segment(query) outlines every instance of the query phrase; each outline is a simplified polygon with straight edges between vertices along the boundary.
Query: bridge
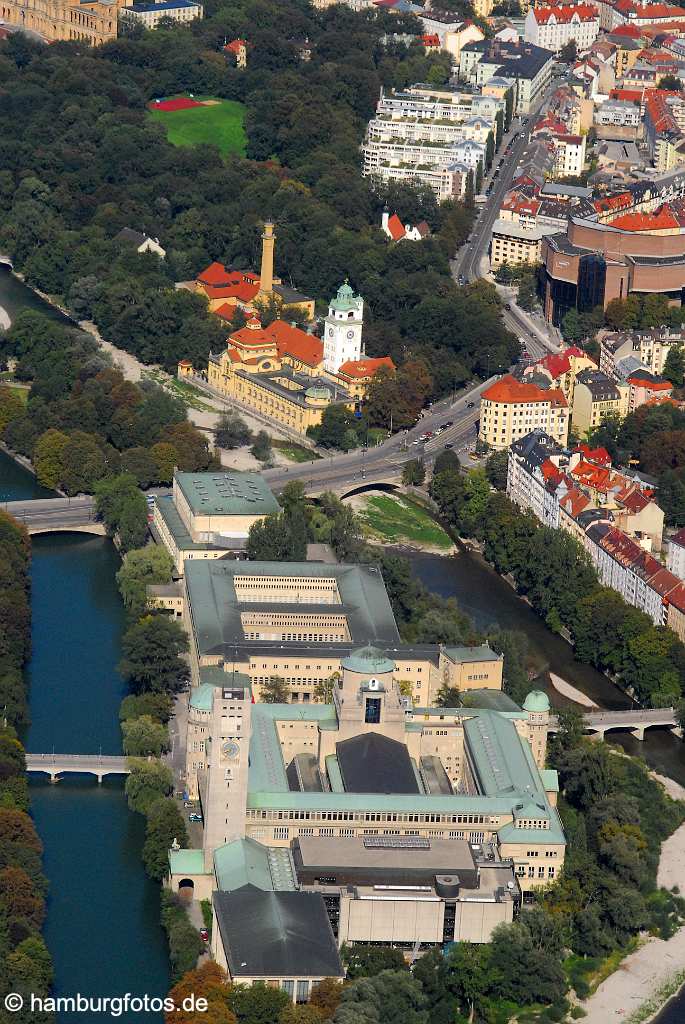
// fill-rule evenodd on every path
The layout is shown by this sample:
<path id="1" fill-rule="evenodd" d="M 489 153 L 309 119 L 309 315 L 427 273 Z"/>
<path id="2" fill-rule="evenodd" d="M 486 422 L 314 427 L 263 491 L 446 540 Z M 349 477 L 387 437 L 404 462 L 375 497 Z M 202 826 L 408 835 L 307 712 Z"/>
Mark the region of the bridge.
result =
<path id="1" fill-rule="evenodd" d="M 54 532 L 80 532 L 104 536 L 106 532 L 104 525 L 97 519 L 95 501 L 91 496 L 63 497 L 9 501 L 3 503 L 1 507 L 25 525 L 30 535 Z"/>
<path id="2" fill-rule="evenodd" d="M 603 739 L 606 733 L 613 730 L 629 730 L 638 740 L 643 741 L 645 730 L 651 727 L 666 727 L 682 739 L 683 733 L 673 708 L 658 709 L 588 712 L 583 715 L 586 731 L 591 732 Z M 548 732 L 556 732 L 558 728 L 558 718 L 551 714 L 548 728 Z"/>
<path id="3" fill-rule="evenodd" d="M 130 774 L 127 756 L 97 755 L 83 755 L 47 753 L 26 753 L 26 772 L 49 774 L 51 783 L 57 782 L 62 774 L 91 774 L 97 777 L 98 783 L 102 782 L 104 776 L 112 774 Z"/>

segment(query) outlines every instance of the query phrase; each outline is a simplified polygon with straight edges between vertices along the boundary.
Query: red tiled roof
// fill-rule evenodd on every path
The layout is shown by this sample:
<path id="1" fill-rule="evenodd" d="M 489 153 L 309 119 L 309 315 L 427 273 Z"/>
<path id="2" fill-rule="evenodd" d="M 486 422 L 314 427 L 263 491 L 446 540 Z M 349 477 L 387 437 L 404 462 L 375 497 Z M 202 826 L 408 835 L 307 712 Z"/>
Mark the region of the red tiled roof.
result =
<path id="1" fill-rule="evenodd" d="M 598 11 L 594 6 L 587 4 L 579 4 L 577 5 L 567 5 L 556 7 L 538 7 L 533 10 L 535 20 L 540 24 L 545 24 L 553 19 L 559 24 L 566 24 L 574 20 L 584 22 L 599 19 Z"/>
<path id="2" fill-rule="evenodd" d="M 638 490 L 635 490 L 622 501 L 623 506 L 632 514 L 636 514 L 640 512 L 649 505 L 651 499 Z"/>
<path id="3" fill-rule="evenodd" d="M 276 343 L 279 358 L 288 355 L 312 367 L 318 366 L 323 361 L 323 343 L 319 338 L 281 320 L 275 320 L 264 330 L 270 333 Z"/>
<path id="4" fill-rule="evenodd" d="M 228 282 L 230 272 L 220 262 L 214 261 L 203 271 L 197 277 L 197 281 L 209 285 L 219 285 Z"/>
<path id="5" fill-rule="evenodd" d="M 393 240 L 396 241 L 401 240 L 405 235 L 405 228 L 397 214 L 393 214 L 388 221 L 387 228 Z"/>
<path id="6" fill-rule="evenodd" d="M 574 487 L 569 489 L 568 493 L 560 500 L 560 505 L 570 515 L 575 518 L 591 504 L 590 498 L 579 489 Z"/>
<path id="7" fill-rule="evenodd" d="M 652 213 L 642 213 L 632 212 L 621 215 L 610 221 L 611 227 L 622 230 L 641 232 L 679 228 L 680 224 L 678 219 L 674 214 L 669 205 L 666 204 Z"/>
<path id="8" fill-rule="evenodd" d="M 245 40 L 241 39 L 234 39 L 223 48 L 236 54 L 241 50 L 239 49 L 246 47 L 247 44 Z"/>
<path id="9" fill-rule="evenodd" d="M 385 367 L 392 371 L 396 368 L 393 360 L 388 356 L 384 357 L 368 358 L 358 360 L 348 361 L 342 364 L 339 369 L 338 373 L 351 379 L 362 379 L 373 376 L 381 367 Z"/>
<path id="10" fill-rule="evenodd" d="M 627 378 L 627 382 L 637 387 L 641 387 L 651 392 L 662 391 L 672 391 L 673 387 L 672 382 L 665 380 L 648 380 L 639 376 L 632 376 Z"/>
<path id="11" fill-rule="evenodd" d="M 438 34 L 422 34 L 421 39 L 424 47 L 431 47 L 440 48 L 440 40 Z"/>
<path id="12" fill-rule="evenodd" d="M 640 38 L 640 30 L 634 25 L 628 24 L 624 24 L 612 30 L 611 34 L 619 34 L 634 39 Z"/>
<path id="13" fill-rule="evenodd" d="M 532 383 L 524 383 L 515 379 L 511 374 L 507 374 L 493 384 L 482 393 L 482 398 L 490 401 L 511 404 L 526 402 L 547 402 L 565 407 L 568 403 L 560 390 L 545 390 Z"/>
<path id="14" fill-rule="evenodd" d="M 598 447 L 591 450 L 587 444 L 580 444 L 572 451 L 582 453 L 585 459 L 600 465 L 611 466 L 611 458 L 607 450 L 603 447 Z"/>
<path id="15" fill-rule="evenodd" d="M 236 311 L 236 304 L 226 303 L 214 310 L 214 315 L 219 317 L 227 321 L 231 321 Z"/>

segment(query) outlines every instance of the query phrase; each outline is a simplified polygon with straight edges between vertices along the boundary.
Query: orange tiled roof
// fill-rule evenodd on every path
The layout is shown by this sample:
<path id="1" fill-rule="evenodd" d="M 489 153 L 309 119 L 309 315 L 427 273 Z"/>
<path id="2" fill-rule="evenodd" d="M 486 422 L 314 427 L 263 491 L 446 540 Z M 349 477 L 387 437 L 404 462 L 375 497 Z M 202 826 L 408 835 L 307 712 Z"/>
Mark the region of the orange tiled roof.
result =
<path id="1" fill-rule="evenodd" d="M 577 21 L 585 22 L 597 19 L 599 17 L 597 9 L 593 6 L 588 4 L 580 4 L 576 5 L 568 5 L 556 7 L 542 7 L 534 8 L 534 16 L 538 24 L 545 24 L 553 19 L 559 24 L 563 24 L 570 23 L 575 17 Z"/>
<path id="2" fill-rule="evenodd" d="M 481 397 L 486 400 L 501 403 L 512 404 L 530 402 L 549 402 L 554 405 L 566 407 L 567 403 L 563 393 L 559 390 L 545 390 L 532 383 L 524 383 L 517 380 L 511 374 L 507 374 L 493 384 L 483 392 Z"/>
<path id="3" fill-rule="evenodd" d="M 357 360 L 347 361 L 341 365 L 338 371 L 340 375 L 345 376 L 351 379 L 362 379 L 373 376 L 381 367 L 385 367 L 392 371 L 396 367 L 390 356 L 385 357 L 367 358 Z"/>
<path id="4" fill-rule="evenodd" d="M 642 213 L 632 212 L 621 215 L 610 221 L 611 227 L 627 231 L 643 232 L 679 228 L 681 224 L 669 205 L 666 204 L 652 213 Z"/>
<path id="5" fill-rule="evenodd" d="M 394 241 L 401 240 L 405 234 L 405 228 L 397 214 L 394 214 L 389 218 L 387 228 Z"/>

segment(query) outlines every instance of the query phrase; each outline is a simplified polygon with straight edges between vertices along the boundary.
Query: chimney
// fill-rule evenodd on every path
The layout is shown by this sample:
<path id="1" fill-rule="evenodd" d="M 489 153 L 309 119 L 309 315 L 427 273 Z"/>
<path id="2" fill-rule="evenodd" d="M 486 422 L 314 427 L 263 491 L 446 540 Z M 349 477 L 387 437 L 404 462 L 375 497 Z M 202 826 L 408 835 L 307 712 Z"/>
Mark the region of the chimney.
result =
<path id="1" fill-rule="evenodd" d="M 274 256 L 275 237 L 274 230 L 274 224 L 270 219 L 264 222 L 264 230 L 262 236 L 262 255 L 260 277 L 260 292 L 266 294 L 271 294 L 273 290 Z"/>
<path id="2" fill-rule="evenodd" d="M 385 206 L 382 213 L 382 220 L 381 224 L 382 230 L 387 233 L 388 229 L 389 213 L 388 207 Z"/>

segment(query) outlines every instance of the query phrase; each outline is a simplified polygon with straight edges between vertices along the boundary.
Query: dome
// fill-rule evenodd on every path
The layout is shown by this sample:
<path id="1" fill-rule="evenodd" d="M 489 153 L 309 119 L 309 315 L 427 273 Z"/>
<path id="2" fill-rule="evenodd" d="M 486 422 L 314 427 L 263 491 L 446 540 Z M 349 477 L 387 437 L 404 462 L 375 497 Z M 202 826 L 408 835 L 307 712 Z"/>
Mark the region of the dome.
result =
<path id="1" fill-rule="evenodd" d="M 346 279 L 344 283 L 339 288 L 336 297 L 330 301 L 330 305 L 331 309 L 341 311 L 356 310 L 361 301 L 360 297 L 356 295 Z"/>
<path id="2" fill-rule="evenodd" d="M 534 690 L 529 693 L 526 698 L 523 705 L 524 710 L 535 713 L 540 713 L 549 712 L 550 708 L 550 704 L 548 696 L 542 691 Z"/>
<path id="3" fill-rule="evenodd" d="M 353 672 L 370 676 L 393 672 L 395 668 L 395 662 L 386 657 L 382 650 L 369 645 L 353 652 L 341 662 L 342 668 Z"/>

